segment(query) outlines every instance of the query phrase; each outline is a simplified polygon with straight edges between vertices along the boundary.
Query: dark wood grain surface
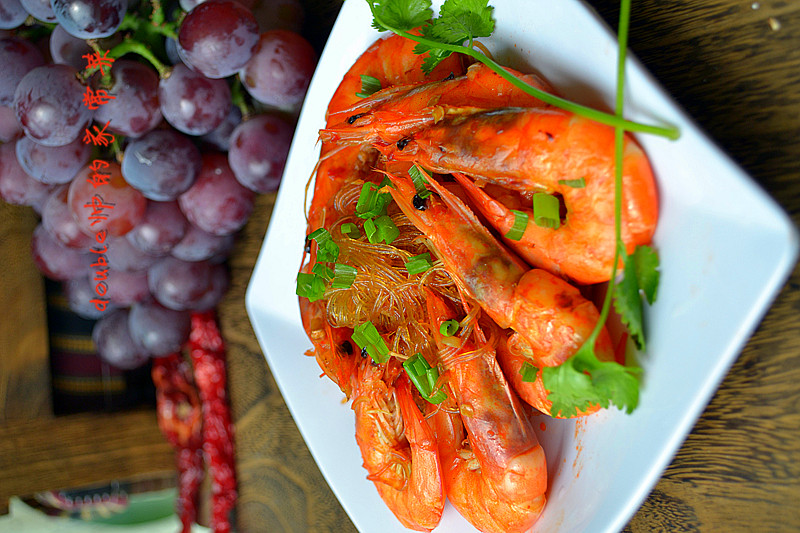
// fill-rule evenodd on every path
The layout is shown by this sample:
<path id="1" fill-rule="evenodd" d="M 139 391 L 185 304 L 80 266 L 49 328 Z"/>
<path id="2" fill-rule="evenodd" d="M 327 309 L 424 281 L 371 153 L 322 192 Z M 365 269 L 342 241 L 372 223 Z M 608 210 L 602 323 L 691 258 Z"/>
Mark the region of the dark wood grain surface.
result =
<path id="1" fill-rule="evenodd" d="M 800 1 L 727 0 L 642 0 L 634 2 L 629 47 L 699 125 L 789 212 L 795 224 L 800 224 Z M 661 479 L 625 530 L 635 532 L 666 531 L 800 531 L 800 267 L 795 270 Z M 268 223 L 273 197 L 264 195 L 238 246 L 233 265 L 233 287 L 221 310 L 223 329 L 229 344 L 231 398 L 237 432 L 237 465 L 241 491 L 237 512 L 241 532 L 346 532 L 355 530 L 321 476 L 291 418 L 263 358 L 244 309 L 244 292 Z M 618 1 L 593 0 L 589 1 L 613 28 L 616 24 Z M 310 15 L 316 37 L 326 27 L 312 11 Z"/>

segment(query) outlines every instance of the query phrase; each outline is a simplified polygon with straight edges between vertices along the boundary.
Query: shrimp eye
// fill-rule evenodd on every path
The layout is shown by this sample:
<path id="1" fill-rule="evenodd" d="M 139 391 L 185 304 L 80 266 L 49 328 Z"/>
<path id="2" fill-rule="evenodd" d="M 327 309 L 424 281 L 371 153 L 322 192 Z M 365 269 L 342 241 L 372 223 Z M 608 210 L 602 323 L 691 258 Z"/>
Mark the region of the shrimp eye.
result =
<path id="1" fill-rule="evenodd" d="M 364 116 L 364 113 L 360 113 L 362 114 L 356 114 L 349 117 L 348 118 L 347 120 L 348 124 L 352 125 L 354 122 L 363 116 Z"/>
<path id="2" fill-rule="evenodd" d="M 350 341 L 346 340 L 342 343 L 341 343 L 339 347 L 341 351 L 348 355 L 352 355 L 353 351 L 353 347 Z"/>
<path id="3" fill-rule="evenodd" d="M 455 79 L 455 76 L 454 72 L 451 72 L 448 76 L 443 79 L 443 81 L 447 81 Z"/>
<path id="4" fill-rule="evenodd" d="M 360 354 L 362 358 L 367 358 L 369 354 L 368 353 L 367 348 L 366 346 L 362 348 Z"/>
<path id="5" fill-rule="evenodd" d="M 415 209 L 422 211 L 426 210 L 428 206 L 427 205 L 427 198 L 422 198 L 417 194 L 415 194 L 412 200 L 412 203 Z"/>
<path id="6" fill-rule="evenodd" d="M 410 141 L 410 139 L 401 139 L 401 140 L 397 142 L 396 147 L 397 145 L 398 150 L 402 150 L 407 146 Z"/>
<path id="7" fill-rule="evenodd" d="M 306 236 L 304 248 L 305 253 L 310 253 L 311 251 L 311 239 L 307 236 Z"/>

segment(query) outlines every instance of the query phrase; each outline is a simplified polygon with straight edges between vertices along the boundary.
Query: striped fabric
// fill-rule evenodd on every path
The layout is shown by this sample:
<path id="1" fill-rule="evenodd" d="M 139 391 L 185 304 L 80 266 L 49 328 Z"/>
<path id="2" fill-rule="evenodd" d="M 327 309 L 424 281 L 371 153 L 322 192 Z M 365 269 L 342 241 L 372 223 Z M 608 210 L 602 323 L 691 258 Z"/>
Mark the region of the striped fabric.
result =
<path id="1" fill-rule="evenodd" d="M 46 280 L 47 314 L 51 352 L 50 356 L 53 394 L 53 408 L 55 415 L 91 411 L 111 411 L 143 405 L 155 405 L 155 394 L 151 379 L 149 366 L 131 371 L 122 371 L 102 361 L 96 354 L 91 336 L 95 321 L 83 319 L 70 311 L 59 283 Z"/>

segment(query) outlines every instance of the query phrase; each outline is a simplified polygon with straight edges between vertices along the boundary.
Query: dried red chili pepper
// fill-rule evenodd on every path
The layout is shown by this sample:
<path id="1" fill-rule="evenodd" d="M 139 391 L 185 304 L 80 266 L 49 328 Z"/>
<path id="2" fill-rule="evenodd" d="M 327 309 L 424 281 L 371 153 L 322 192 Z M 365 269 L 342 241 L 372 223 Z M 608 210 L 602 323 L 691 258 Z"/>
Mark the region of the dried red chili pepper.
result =
<path id="1" fill-rule="evenodd" d="M 176 503 L 176 510 L 182 524 L 182 533 L 190 533 L 192 524 L 197 520 L 197 501 L 200 485 L 204 476 L 202 417 L 202 408 L 199 396 L 192 380 L 191 365 L 178 354 L 173 354 L 168 356 L 153 358 L 152 378 L 156 388 L 157 412 L 159 426 L 162 432 L 175 449 L 179 491 Z"/>
<path id="2" fill-rule="evenodd" d="M 227 382 L 224 345 L 213 311 L 192 314 L 192 327 L 189 340 L 190 354 L 194 365 L 195 379 L 203 405 L 203 448 L 209 463 L 209 470 L 212 477 L 212 526 L 214 533 L 228 533 L 230 529 L 230 512 L 236 500 L 236 486 L 234 456 L 233 429 L 227 398 L 226 386 Z"/>

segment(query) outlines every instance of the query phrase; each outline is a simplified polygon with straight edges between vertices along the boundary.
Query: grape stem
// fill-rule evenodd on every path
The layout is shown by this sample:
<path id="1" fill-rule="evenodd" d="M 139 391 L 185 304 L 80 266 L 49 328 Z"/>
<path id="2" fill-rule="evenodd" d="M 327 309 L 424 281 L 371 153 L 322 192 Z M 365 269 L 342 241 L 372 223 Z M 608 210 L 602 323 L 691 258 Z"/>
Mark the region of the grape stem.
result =
<path id="1" fill-rule="evenodd" d="M 240 111 L 242 115 L 242 121 L 247 120 L 251 113 L 251 111 L 247 104 L 244 93 L 242 90 L 242 83 L 237 75 L 233 80 L 231 88 L 231 98 L 232 102 Z"/>
<path id="2" fill-rule="evenodd" d="M 114 59 L 117 59 L 129 53 L 134 53 L 140 55 L 151 63 L 158 73 L 160 78 L 163 79 L 170 76 L 171 68 L 164 65 L 151 51 L 144 43 L 129 39 L 115 46 L 108 52 L 108 56 Z"/>

